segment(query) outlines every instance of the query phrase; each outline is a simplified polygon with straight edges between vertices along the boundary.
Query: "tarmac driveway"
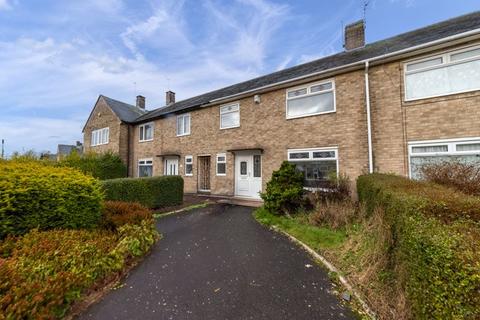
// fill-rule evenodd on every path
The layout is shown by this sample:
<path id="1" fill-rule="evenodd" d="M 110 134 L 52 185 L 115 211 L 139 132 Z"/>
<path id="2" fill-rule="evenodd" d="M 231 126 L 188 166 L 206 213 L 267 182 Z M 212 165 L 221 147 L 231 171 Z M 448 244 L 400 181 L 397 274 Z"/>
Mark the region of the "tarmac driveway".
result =
<path id="1" fill-rule="evenodd" d="M 354 319 L 352 313 L 340 303 L 337 297 L 330 293 L 332 286 L 325 271 L 314 263 L 308 254 L 284 237 L 259 225 L 253 218 L 251 208 L 221 204 L 216 204 L 208 207 L 160 219 L 156 225 L 164 237 L 155 245 L 151 253 L 127 278 L 124 286 L 110 293 L 80 316 L 80 319 L 283 319 Z"/>

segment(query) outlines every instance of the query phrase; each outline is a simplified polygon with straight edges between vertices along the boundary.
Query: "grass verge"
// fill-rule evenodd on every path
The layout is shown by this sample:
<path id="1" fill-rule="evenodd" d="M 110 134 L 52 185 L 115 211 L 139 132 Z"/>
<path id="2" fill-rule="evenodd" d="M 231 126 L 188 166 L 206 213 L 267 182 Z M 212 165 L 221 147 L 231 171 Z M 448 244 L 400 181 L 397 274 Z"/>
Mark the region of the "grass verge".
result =
<path id="1" fill-rule="evenodd" d="M 204 208 L 211 204 L 210 202 L 202 202 L 204 203 L 194 204 L 180 209 L 162 213 L 157 213 L 152 216 L 156 219 L 162 218 L 178 212 L 184 212 L 189 211 L 200 208 Z"/>

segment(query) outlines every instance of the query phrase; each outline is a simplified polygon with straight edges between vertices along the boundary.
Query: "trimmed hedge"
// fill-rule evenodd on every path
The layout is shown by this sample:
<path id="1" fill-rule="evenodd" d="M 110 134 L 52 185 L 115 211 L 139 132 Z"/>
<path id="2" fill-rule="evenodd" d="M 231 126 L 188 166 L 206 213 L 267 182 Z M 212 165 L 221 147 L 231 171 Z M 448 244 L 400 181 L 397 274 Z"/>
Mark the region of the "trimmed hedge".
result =
<path id="1" fill-rule="evenodd" d="M 10 234 L 15 235 L 23 234 L 34 228 L 42 230 L 57 228 L 89 228 L 97 226 L 101 218 L 102 200 L 102 193 L 100 184 L 93 178 L 85 175 L 76 170 L 69 168 L 58 168 L 33 162 L 24 162 L 2 161 L 0 165 L 0 239 Z"/>
<path id="2" fill-rule="evenodd" d="M 370 215 L 376 207 L 384 208 L 385 220 L 391 228 L 394 240 L 389 250 L 392 269 L 390 271 L 405 289 L 415 319 L 472 319 L 480 315 L 480 297 L 478 293 L 480 288 L 480 229 L 477 223 L 469 218 L 478 219 L 478 199 L 454 191 L 431 183 L 418 182 L 394 175 L 378 174 L 359 176 L 357 182 L 358 198 L 366 204 L 367 210 Z"/>
<path id="3" fill-rule="evenodd" d="M 58 166 L 75 168 L 83 172 L 101 180 L 120 178 L 127 177 L 127 167 L 122 161 L 119 155 L 109 152 L 101 154 L 93 153 L 89 153 L 82 155 L 75 152 L 67 156 L 58 162 Z"/>
<path id="4" fill-rule="evenodd" d="M 183 198 L 183 192 L 184 182 L 181 176 L 160 176 L 158 177 L 125 178 L 106 180 L 102 182 L 106 200 L 132 202 L 137 202 L 149 208 L 157 208 L 182 204 Z"/>

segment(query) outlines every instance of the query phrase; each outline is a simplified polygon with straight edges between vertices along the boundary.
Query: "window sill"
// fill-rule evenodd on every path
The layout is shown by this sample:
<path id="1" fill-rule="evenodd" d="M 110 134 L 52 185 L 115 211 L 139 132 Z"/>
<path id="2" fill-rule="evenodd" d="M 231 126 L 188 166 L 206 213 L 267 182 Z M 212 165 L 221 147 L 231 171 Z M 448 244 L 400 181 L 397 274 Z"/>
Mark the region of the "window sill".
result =
<path id="1" fill-rule="evenodd" d="M 180 137 L 188 136 L 191 134 L 189 133 L 185 134 L 180 134 L 180 135 L 178 134 L 175 136 Z"/>
<path id="2" fill-rule="evenodd" d="M 216 174 L 216 176 L 224 177 L 227 175 L 225 174 Z"/>
<path id="3" fill-rule="evenodd" d="M 303 118 L 317 116 L 327 114 L 336 113 L 336 108 L 335 110 L 323 112 L 312 114 L 296 116 L 289 117 L 288 115 L 286 118 L 286 120 L 289 120 Z"/>
<path id="4" fill-rule="evenodd" d="M 240 125 L 236 125 L 238 126 L 224 127 L 220 127 L 220 130 L 226 130 L 231 129 L 240 128 Z"/>
<path id="5" fill-rule="evenodd" d="M 139 140 L 139 143 L 150 142 L 154 140 L 155 139 L 150 139 L 146 140 Z"/>

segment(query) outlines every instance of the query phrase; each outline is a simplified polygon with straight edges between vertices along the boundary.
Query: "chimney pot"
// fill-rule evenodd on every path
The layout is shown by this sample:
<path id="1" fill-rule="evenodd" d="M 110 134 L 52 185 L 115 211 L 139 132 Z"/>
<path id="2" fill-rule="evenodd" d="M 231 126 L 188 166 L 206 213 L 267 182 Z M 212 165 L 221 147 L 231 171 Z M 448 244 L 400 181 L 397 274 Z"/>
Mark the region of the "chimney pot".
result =
<path id="1" fill-rule="evenodd" d="M 169 90 L 169 91 L 166 92 L 166 105 L 169 105 L 175 103 L 175 92 Z"/>
<path id="2" fill-rule="evenodd" d="M 145 109 L 145 98 L 144 96 L 138 95 L 136 98 L 136 106 L 141 109 Z"/>
<path id="3" fill-rule="evenodd" d="M 344 47 L 347 51 L 351 50 L 365 46 L 365 27 L 364 20 L 360 20 L 350 24 L 345 27 L 344 37 Z"/>

